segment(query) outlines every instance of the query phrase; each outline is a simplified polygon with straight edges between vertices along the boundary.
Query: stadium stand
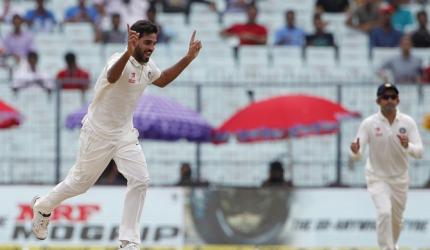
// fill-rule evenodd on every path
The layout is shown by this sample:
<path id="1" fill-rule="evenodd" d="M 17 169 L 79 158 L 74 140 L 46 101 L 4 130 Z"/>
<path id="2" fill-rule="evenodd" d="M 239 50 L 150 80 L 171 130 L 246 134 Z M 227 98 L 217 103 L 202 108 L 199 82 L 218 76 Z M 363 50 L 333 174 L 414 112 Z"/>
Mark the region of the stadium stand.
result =
<path id="1" fill-rule="evenodd" d="M 161 90 L 154 87 L 147 89 L 149 93 L 168 96 L 189 107 L 197 110 L 197 103 L 201 102 L 201 113 L 213 126 L 218 126 L 235 111 L 249 103 L 247 91 L 252 89 L 257 100 L 275 95 L 293 93 L 304 93 L 318 95 L 340 102 L 351 110 L 360 111 L 363 117 L 375 112 L 374 97 L 375 87 L 380 81 L 376 72 L 384 60 L 399 53 L 398 48 L 374 48 L 370 55 L 367 35 L 349 28 L 345 25 L 346 13 L 322 15 L 327 24 L 327 30 L 335 34 L 338 49 L 329 48 L 273 46 L 274 31 L 284 24 L 284 13 L 288 8 L 296 11 L 297 24 L 308 33 L 313 32 L 312 20 L 315 0 L 259 0 L 257 4 L 259 11 L 258 20 L 269 28 L 269 40 L 267 46 L 241 46 L 235 54 L 235 44 L 220 38 L 219 31 L 235 22 L 243 22 L 246 18 L 245 13 L 218 13 L 208 10 L 207 6 L 193 5 L 188 25 L 182 13 L 163 13 L 158 7 L 157 21 L 175 33 L 174 39 L 168 44 L 159 45 L 153 55 L 154 61 L 162 68 L 166 68 L 184 54 L 192 31 L 197 29 L 197 37 L 203 41 L 203 48 L 199 57 L 177 80 L 173 85 Z M 347 152 L 348 146 L 355 133 L 359 120 L 343 122 L 340 135 L 292 139 L 290 144 L 286 141 L 243 145 L 232 140 L 224 145 L 201 144 L 201 176 L 212 184 L 246 186 L 258 186 L 266 176 L 266 164 L 272 160 L 280 158 L 288 168 L 285 173 L 298 186 L 325 186 L 336 181 L 337 161 L 340 162 L 343 184 L 360 187 L 364 184 L 363 161 L 354 172 L 348 171 Z M 3 66 L 0 70 L 0 98 L 10 103 L 23 113 L 26 119 L 20 127 L 0 132 L 0 183 L 53 183 L 55 179 L 55 151 L 58 146 L 55 135 L 57 102 L 54 98 L 49 99 L 41 89 L 33 88 L 24 91 L 16 98 L 10 89 L 10 71 Z M 125 49 L 125 44 L 94 44 L 94 26 L 87 23 L 60 23 L 53 33 L 35 34 L 36 47 L 40 57 L 40 66 L 52 73 L 52 78 L 64 65 L 63 58 L 66 51 L 73 51 L 77 56 L 81 65 L 90 71 L 93 84 L 109 56 Z M 146 154 L 153 185 L 165 185 L 175 183 L 178 163 L 183 161 L 196 162 L 196 144 L 181 141 L 173 143 L 143 140 L 142 145 Z M 78 130 L 72 131 L 64 129 L 65 117 L 82 106 L 79 91 L 66 91 L 61 93 L 60 121 L 61 133 L 61 176 L 65 175 L 73 163 L 77 150 Z M 401 85 L 402 110 L 410 114 L 420 123 L 425 113 L 430 112 L 430 86 L 418 85 Z M 427 154 L 424 160 L 411 163 L 412 185 L 418 188 L 426 183 L 430 175 L 428 167 L 430 159 Z M 47 0 L 47 7 L 55 12 L 57 20 L 63 20 L 65 8 L 75 4 L 74 0 Z M 426 66 L 430 65 L 430 49 L 413 49 L 416 55 L 423 58 Z M 33 0 L 16 0 L 12 3 L 20 10 L 25 10 L 33 7 Z M 2 38 L 10 29 L 10 24 L 3 22 L 0 26 L 0 34 Z M 425 145 L 429 145 L 430 133 L 420 129 Z M 429 7 L 411 3 L 409 7 L 413 12 Z M 222 6 L 224 0 L 218 0 L 216 6 Z M 91 90 L 86 96 L 89 101 L 92 94 Z M 337 159 L 339 149 L 342 157 Z"/>

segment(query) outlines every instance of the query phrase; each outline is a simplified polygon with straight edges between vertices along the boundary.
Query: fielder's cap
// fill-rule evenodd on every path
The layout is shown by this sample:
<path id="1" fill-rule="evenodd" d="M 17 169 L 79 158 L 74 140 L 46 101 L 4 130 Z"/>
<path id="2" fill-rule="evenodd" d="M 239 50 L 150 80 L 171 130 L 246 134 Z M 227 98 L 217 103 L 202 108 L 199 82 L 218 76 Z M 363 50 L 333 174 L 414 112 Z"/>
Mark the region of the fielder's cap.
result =
<path id="1" fill-rule="evenodd" d="M 380 85 L 377 90 L 377 95 L 378 97 L 382 95 L 386 90 L 393 90 L 397 93 L 395 94 L 399 94 L 399 92 L 396 86 L 390 83 L 385 83 L 381 85 Z"/>

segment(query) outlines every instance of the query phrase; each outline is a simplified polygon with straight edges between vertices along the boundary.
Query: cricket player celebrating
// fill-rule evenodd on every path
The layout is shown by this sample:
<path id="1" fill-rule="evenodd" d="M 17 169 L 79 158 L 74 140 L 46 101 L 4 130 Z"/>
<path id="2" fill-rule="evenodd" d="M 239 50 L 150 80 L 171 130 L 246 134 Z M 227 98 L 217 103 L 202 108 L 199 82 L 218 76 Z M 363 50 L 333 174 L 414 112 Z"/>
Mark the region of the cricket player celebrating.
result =
<path id="1" fill-rule="evenodd" d="M 195 39 L 195 30 L 191 37 L 187 54 L 173 66 L 161 72 L 150 57 L 156 47 L 158 27 L 146 19 L 135 22 L 130 28 L 127 24 L 128 34 L 128 41 L 127 50 L 122 53 L 116 53 L 110 59 L 97 80 L 95 87 L 95 96 L 84 119 L 79 140 L 79 150 L 76 162 L 64 180 L 51 190 L 46 196 L 40 197 L 36 196 L 32 202 L 33 213 L 32 230 L 38 239 L 45 239 L 47 235 L 50 212 L 66 199 L 84 193 L 94 184 L 112 158 L 116 162 L 118 169 L 127 180 L 127 188 L 119 233 L 120 249 L 134 250 L 139 249 L 140 239 L 139 224 L 149 179 L 145 157 L 138 141 L 138 132 L 133 126 L 132 119 L 134 110 L 139 98 L 147 86 L 151 83 L 159 87 L 164 87 L 174 80 L 198 55 L 202 46 L 200 41 Z"/>
<path id="2" fill-rule="evenodd" d="M 365 119 L 360 126 L 355 140 L 350 147 L 350 151 L 351 160 L 357 160 L 361 158 L 363 150 L 367 144 L 369 147 L 369 154 L 366 166 L 366 173 L 367 187 L 377 211 L 377 238 L 379 246 L 382 250 L 397 250 L 397 243 L 399 238 L 409 185 L 408 162 L 408 155 L 417 158 L 422 158 L 423 146 L 415 121 L 407 115 L 400 112 L 396 108 L 400 101 L 399 96 L 399 92 L 396 86 L 388 83 L 378 86 L 376 103 L 380 106 L 380 111 Z"/>

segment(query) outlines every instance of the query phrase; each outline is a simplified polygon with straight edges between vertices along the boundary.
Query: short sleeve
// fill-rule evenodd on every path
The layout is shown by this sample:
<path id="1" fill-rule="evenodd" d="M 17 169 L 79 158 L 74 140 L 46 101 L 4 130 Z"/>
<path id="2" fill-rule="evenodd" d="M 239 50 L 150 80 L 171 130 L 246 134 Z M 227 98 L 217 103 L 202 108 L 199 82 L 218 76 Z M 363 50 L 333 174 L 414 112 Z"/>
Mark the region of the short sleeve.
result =
<path id="1" fill-rule="evenodd" d="M 150 68 L 152 73 L 149 80 L 150 80 L 151 83 L 158 79 L 160 77 L 161 73 L 161 71 L 157 66 L 154 61 L 150 58 L 148 63 L 149 63 Z"/>
<path id="2" fill-rule="evenodd" d="M 112 66 L 119 60 L 122 55 L 122 52 L 118 52 L 116 53 L 115 53 L 109 58 L 107 63 L 105 67 L 105 73 L 107 74 Z M 127 71 L 127 67 L 124 67 L 124 68 L 121 74 L 120 78 L 121 78 L 125 75 L 129 73 L 125 72 Z"/>
<path id="3" fill-rule="evenodd" d="M 25 19 L 27 21 L 31 21 L 34 17 L 34 12 L 30 10 L 26 12 L 23 19 Z"/>
<path id="4" fill-rule="evenodd" d="M 117 62 L 120 57 L 121 57 L 122 53 L 118 53 L 118 52 L 114 54 L 108 59 L 107 68 L 108 70 Z"/>

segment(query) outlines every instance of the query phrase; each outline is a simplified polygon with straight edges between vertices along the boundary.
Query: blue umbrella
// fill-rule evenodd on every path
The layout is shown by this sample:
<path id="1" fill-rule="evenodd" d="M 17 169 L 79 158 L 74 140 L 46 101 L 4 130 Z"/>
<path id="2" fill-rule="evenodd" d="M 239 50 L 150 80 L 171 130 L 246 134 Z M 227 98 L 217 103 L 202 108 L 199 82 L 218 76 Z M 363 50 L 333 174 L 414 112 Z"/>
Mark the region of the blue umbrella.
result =
<path id="1" fill-rule="evenodd" d="M 139 131 L 139 139 L 149 139 L 171 141 L 182 139 L 195 142 L 212 142 L 213 127 L 198 113 L 172 100 L 164 97 L 145 94 L 140 99 L 136 108 L 133 119 L 135 128 Z M 81 121 L 87 112 L 88 104 L 79 110 L 69 115 L 66 119 L 66 127 L 70 129 L 81 127 Z"/>

